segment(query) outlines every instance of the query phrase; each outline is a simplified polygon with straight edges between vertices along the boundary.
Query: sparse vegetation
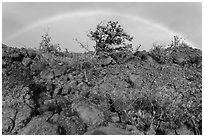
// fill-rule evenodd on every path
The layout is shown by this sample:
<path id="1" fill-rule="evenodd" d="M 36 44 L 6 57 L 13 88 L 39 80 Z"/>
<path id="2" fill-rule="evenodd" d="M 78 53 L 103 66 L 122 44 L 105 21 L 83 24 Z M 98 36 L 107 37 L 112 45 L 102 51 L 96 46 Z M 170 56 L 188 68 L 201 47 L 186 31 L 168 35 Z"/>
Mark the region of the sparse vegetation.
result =
<path id="1" fill-rule="evenodd" d="M 159 63 L 162 64 L 166 64 L 164 63 L 170 64 L 174 63 L 179 65 L 183 67 L 189 67 L 197 69 L 198 67 L 200 71 L 202 59 L 201 51 L 199 51 L 196 49 L 194 49 L 187 44 L 183 41 L 182 42 L 182 38 L 177 37 L 179 36 L 174 36 L 172 43 L 166 47 L 165 47 L 158 45 L 154 45 L 152 49 L 149 52 L 150 56 Z M 193 53 L 193 51 L 196 51 L 196 53 Z"/>

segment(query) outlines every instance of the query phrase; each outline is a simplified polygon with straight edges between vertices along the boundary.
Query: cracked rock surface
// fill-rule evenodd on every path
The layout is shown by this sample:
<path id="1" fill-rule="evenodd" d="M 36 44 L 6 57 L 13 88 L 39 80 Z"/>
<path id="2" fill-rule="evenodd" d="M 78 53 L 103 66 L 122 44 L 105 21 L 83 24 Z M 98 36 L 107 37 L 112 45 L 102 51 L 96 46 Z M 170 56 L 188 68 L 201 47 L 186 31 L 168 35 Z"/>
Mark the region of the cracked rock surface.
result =
<path id="1" fill-rule="evenodd" d="M 172 54 L 172 63 L 161 63 L 157 61 L 153 55 L 145 51 L 138 51 L 134 54 L 121 52 L 112 54 L 105 57 L 96 57 L 93 52 L 81 53 L 67 53 L 61 52 L 60 54 L 46 53 L 34 49 L 16 48 L 6 46 L 2 43 L 2 134 L 7 135 L 100 135 L 156 135 L 160 134 L 167 135 L 193 135 L 202 134 L 202 63 L 192 64 L 191 58 L 202 60 L 202 52 L 196 49 L 189 48 L 183 49 L 176 49 Z"/>

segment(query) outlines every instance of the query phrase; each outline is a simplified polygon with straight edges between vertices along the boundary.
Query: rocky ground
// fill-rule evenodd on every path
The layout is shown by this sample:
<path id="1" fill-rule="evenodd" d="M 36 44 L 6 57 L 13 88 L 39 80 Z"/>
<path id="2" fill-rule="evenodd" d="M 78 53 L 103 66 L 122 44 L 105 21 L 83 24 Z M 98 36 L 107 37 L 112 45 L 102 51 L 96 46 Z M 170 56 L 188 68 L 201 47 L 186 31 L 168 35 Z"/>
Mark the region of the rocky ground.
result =
<path id="1" fill-rule="evenodd" d="M 153 135 L 157 134 L 174 135 L 187 135 L 202 134 L 202 51 L 191 48 L 174 52 L 173 63 L 160 63 L 146 51 L 139 51 L 135 53 L 126 53 L 120 52 L 107 56 L 95 57 L 93 52 L 81 53 L 60 53 L 56 54 L 48 53 L 43 53 L 37 50 L 21 48 L 13 48 L 2 44 L 2 134 L 9 135 L 19 134 L 20 135 L 76 135 L 91 135 L 123 135 Z M 193 56 L 200 60 L 187 66 L 185 61 Z"/>

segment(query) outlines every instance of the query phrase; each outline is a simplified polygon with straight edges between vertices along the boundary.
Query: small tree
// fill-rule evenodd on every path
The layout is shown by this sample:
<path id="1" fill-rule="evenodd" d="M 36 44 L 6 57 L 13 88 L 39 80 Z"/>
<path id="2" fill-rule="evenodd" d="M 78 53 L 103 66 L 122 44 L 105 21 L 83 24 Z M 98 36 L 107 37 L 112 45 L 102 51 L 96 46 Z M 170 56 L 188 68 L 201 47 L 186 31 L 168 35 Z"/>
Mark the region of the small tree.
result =
<path id="1" fill-rule="evenodd" d="M 131 44 L 133 37 L 132 37 L 124 32 L 123 28 L 118 24 L 118 21 L 114 22 L 110 21 L 105 25 L 102 23 L 98 24 L 95 31 L 90 31 L 88 35 L 88 37 L 96 42 L 96 46 L 94 47 L 97 53 L 102 51 L 103 52 L 112 52 L 113 50 L 117 51 L 118 50 L 132 50 L 132 44 Z"/>
<path id="2" fill-rule="evenodd" d="M 54 53 L 62 51 L 61 50 L 61 49 L 59 45 L 60 44 L 52 44 L 51 42 L 51 38 L 47 32 L 42 36 L 42 41 L 40 43 L 40 47 L 38 48 L 44 52 L 54 52 Z"/>
<path id="3" fill-rule="evenodd" d="M 174 38 L 173 39 L 170 45 L 169 44 L 170 48 L 182 46 L 181 45 L 185 43 L 182 41 L 182 38 L 176 35 L 172 37 Z"/>

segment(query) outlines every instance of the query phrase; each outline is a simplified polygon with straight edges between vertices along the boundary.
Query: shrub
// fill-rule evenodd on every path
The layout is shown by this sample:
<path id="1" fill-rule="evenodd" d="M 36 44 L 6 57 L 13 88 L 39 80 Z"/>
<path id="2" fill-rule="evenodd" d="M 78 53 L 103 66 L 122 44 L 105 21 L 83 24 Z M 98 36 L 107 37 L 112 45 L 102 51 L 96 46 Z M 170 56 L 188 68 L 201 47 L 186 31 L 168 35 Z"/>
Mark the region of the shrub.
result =
<path id="1" fill-rule="evenodd" d="M 167 51 L 170 53 L 169 55 L 174 63 L 178 64 L 183 67 L 188 67 L 199 68 L 199 70 L 202 63 L 202 53 L 199 49 L 195 49 L 191 47 L 186 43 L 184 41 L 180 41 L 183 39 L 176 36 L 174 36 L 174 38 L 172 42 L 166 50 Z"/>
<path id="2" fill-rule="evenodd" d="M 51 38 L 48 33 L 45 33 L 42 37 L 42 41 L 40 43 L 40 47 L 38 48 L 44 52 L 47 52 L 56 53 L 61 51 L 61 49 L 59 45 L 60 44 L 54 44 L 54 46 L 51 42 Z"/>
<path id="3" fill-rule="evenodd" d="M 156 61 L 161 64 L 164 64 L 168 62 L 170 63 L 170 58 L 169 60 L 168 52 L 165 48 L 160 45 L 156 46 L 158 45 L 153 45 L 153 48 L 149 51 L 149 55 Z"/>
<path id="4" fill-rule="evenodd" d="M 117 21 L 115 22 L 110 21 L 105 25 L 101 23 L 97 25 L 97 27 L 95 31 L 91 31 L 88 33 L 88 37 L 96 42 L 96 46 L 94 47 L 97 53 L 102 51 L 103 52 L 110 52 L 120 50 L 132 50 L 132 44 L 131 44 L 133 37 L 132 37 L 124 32 L 123 28 L 119 25 Z"/>
<path id="5" fill-rule="evenodd" d="M 171 63 L 169 64 L 173 63 L 177 64 L 183 67 L 188 67 L 199 68 L 199 70 L 201 70 L 202 58 L 202 53 L 200 50 L 196 49 L 194 49 L 191 47 L 180 38 L 178 36 L 174 36 L 174 37 L 170 45 L 166 48 L 160 45 L 153 45 L 153 48 L 149 51 L 149 55 L 160 64 Z"/>
<path id="6" fill-rule="evenodd" d="M 183 42 L 181 37 L 180 39 L 180 37 L 176 35 L 177 36 L 173 36 L 173 39 L 170 45 L 169 45 L 172 49 L 172 47 L 176 47 L 180 46 L 185 42 Z"/>

